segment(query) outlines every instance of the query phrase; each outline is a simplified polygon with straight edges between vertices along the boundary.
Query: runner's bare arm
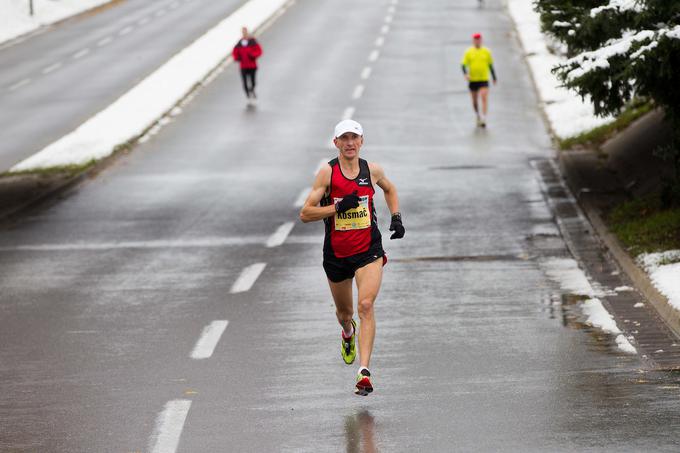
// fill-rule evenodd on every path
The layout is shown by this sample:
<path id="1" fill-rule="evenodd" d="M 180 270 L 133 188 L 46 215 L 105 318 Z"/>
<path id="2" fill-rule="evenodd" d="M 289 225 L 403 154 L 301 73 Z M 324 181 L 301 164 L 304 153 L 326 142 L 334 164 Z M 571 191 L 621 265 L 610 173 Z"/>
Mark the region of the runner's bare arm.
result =
<path id="1" fill-rule="evenodd" d="M 383 190 L 386 203 L 391 214 L 399 212 L 399 203 L 396 186 L 386 177 L 384 171 L 381 166 L 375 163 L 369 163 L 369 168 L 373 182 Z"/>
<path id="2" fill-rule="evenodd" d="M 312 189 L 300 212 L 300 220 L 305 223 L 321 220 L 336 214 L 335 207 L 333 204 L 327 206 L 319 206 L 320 202 L 328 190 L 330 185 L 331 173 L 331 167 L 327 165 L 320 169 L 313 184 Z"/>

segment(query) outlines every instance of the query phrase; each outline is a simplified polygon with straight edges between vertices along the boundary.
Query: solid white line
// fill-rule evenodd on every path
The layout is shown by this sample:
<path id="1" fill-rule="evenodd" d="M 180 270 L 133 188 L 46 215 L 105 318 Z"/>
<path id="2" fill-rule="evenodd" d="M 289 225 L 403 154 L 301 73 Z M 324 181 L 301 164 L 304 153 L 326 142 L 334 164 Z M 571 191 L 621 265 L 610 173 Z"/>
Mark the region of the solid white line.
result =
<path id="1" fill-rule="evenodd" d="M 78 59 L 86 55 L 90 52 L 90 48 L 86 48 L 79 51 L 72 56 L 73 59 Z"/>
<path id="2" fill-rule="evenodd" d="M 357 85 L 354 90 L 352 96 L 352 98 L 356 100 L 357 99 L 361 98 L 362 95 L 364 91 L 364 86 L 362 85 Z"/>
<path id="3" fill-rule="evenodd" d="M 369 61 L 374 62 L 379 58 L 380 52 L 377 50 L 373 50 L 369 56 Z"/>
<path id="4" fill-rule="evenodd" d="M 393 21 L 393 16 L 391 15 L 387 15 L 384 20 L 385 22 L 389 24 L 390 23 Z"/>
<path id="5" fill-rule="evenodd" d="M 151 20 L 147 17 L 145 17 L 141 19 L 136 23 L 141 26 L 142 26 L 148 23 Z"/>
<path id="6" fill-rule="evenodd" d="M 364 80 L 368 79 L 370 77 L 372 70 L 373 69 L 369 66 L 367 66 L 362 70 L 361 74 L 361 78 Z"/>
<path id="7" fill-rule="evenodd" d="M 62 66 L 62 63 L 60 61 L 49 66 L 42 70 L 43 75 L 44 74 L 48 74 L 58 69 Z"/>
<path id="8" fill-rule="evenodd" d="M 385 41 L 385 38 L 382 36 L 380 36 L 376 39 L 375 44 L 378 47 L 382 47 Z"/>
<path id="9" fill-rule="evenodd" d="M 112 42 L 113 38 L 109 36 L 109 37 L 104 38 L 97 43 L 98 46 L 104 46 Z"/>
<path id="10" fill-rule="evenodd" d="M 311 191 L 311 188 L 304 188 L 300 193 L 294 203 L 294 207 L 299 208 L 303 206 Z"/>
<path id="11" fill-rule="evenodd" d="M 381 28 L 381 33 L 383 34 L 387 34 L 389 32 L 390 28 L 388 25 L 383 25 Z"/>
<path id="12" fill-rule="evenodd" d="M 248 291 L 252 287 L 259 276 L 266 267 L 266 263 L 255 263 L 243 269 L 243 270 L 238 278 L 234 283 L 231 288 L 230 293 L 239 293 Z"/>
<path id="13" fill-rule="evenodd" d="M 283 244 L 288 236 L 292 230 L 294 226 L 294 222 L 287 222 L 279 226 L 279 227 L 268 239 L 266 243 L 266 247 L 271 248 L 279 246 Z"/>
<path id="14" fill-rule="evenodd" d="M 132 26 L 128 26 L 120 30 L 118 34 L 121 36 L 123 36 L 129 33 L 133 30 L 133 28 Z"/>
<path id="15" fill-rule="evenodd" d="M 172 453 L 176 452 L 187 415 L 191 405 L 191 400 L 174 400 L 167 402 L 162 412 L 157 416 L 155 429 L 151 439 L 149 449 L 151 453 Z"/>
<path id="16" fill-rule="evenodd" d="M 343 113 L 342 119 L 350 119 L 353 117 L 355 110 L 356 109 L 352 106 L 348 106 Z"/>
<path id="17" fill-rule="evenodd" d="M 13 91 L 21 87 L 30 83 L 31 81 L 31 79 L 30 78 L 26 78 L 16 83 L 9 87 L 9 91 Z"/>
<path id="18" fill-rule="evenodd" d="M 211 357 L 221 337 L 228 325 L 228 320 L 214 320 L 209 325 L 204 328 L 199 339 L 193 349 L 190 356 L 193 359 L 206 359 Z"/>

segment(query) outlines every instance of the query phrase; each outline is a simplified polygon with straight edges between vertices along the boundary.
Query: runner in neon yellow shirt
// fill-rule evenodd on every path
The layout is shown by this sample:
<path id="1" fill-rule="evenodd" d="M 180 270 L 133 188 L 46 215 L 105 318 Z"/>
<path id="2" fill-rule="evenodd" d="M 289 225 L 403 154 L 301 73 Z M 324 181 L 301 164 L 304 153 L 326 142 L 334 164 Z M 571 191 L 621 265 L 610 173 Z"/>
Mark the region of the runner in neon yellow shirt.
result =
<path id="1" fill-rule="evenodd" d="M 477 126 L 486 127 L 486 118 L 488 107 L 489 72 L 492 76 L 494 85 L 498 82 L 493 66 L 493 61 L 491 53 L 489 49 L 481 45 L 482 41 L 482 35 L 476 32 L 473 36 L 473 46 L 467 49 L 461 61 L 462 70 L 465 77 L 468 82 L 473 105 L 477 118 Z M 480 114 L 478 106 L 478 99 L 481 95 L 482 103 L 482 110 Z"/>

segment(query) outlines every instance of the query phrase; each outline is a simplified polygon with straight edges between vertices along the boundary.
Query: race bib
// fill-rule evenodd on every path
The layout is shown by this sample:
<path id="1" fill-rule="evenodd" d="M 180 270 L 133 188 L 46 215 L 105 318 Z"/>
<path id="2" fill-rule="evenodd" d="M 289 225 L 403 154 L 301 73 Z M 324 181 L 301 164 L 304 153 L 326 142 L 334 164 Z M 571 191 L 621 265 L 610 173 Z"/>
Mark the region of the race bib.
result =
<path id="1" fill-rule="evenodd" d="M 371 224 L 369 209 L 369 196 L 367 195 L 359 198 L 359 206 L 342 213 L 335 213 L 335 231 L 342 231 L 355 230 L 369 228 Z M 334 198 L 334 202 L 339 202 L 343 198 Z"/>

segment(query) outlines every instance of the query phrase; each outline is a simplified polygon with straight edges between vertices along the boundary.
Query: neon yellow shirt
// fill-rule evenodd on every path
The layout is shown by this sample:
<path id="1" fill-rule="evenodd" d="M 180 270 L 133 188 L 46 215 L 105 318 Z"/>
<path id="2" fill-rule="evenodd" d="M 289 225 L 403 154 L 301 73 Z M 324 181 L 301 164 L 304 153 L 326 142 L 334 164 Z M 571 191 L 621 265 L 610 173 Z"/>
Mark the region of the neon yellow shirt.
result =
<path id="1" fill-rule="evenodd" d="M 467 67 L 469 76 L 471 82 L 480 82 L 489 80 L 489 67 L 493 62 L 490 50 L 485 47 L 477 48 L 473 46 L 466 50 L 462 59 L 461 64 Z"/>

